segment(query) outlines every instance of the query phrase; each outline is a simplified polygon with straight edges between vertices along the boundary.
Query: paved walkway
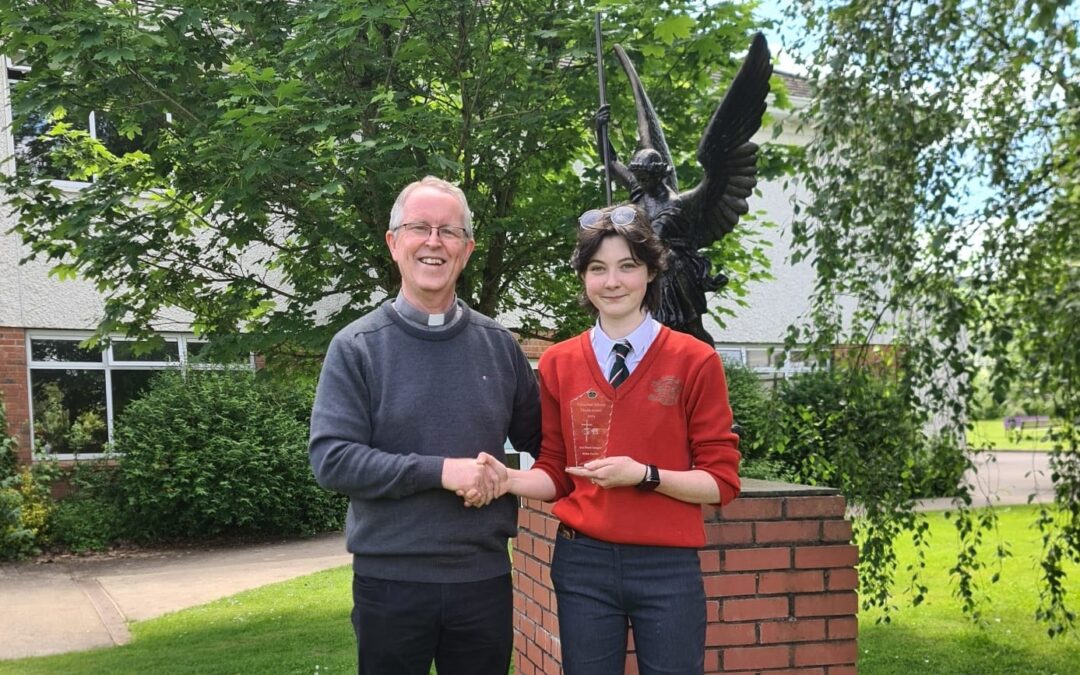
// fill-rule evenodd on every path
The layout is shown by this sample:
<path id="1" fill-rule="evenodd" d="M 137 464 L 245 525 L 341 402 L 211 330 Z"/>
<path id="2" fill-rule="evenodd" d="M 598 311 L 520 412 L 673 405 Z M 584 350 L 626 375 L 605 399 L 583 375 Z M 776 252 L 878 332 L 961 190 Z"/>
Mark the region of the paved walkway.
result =
<path id="1" fill-rule="evenodd" d="M 1055 501 L 1049 466 L 1049 454 L 1044 452 L 1011 451 L 981 453 L 976 457 L 975 470 L 965 477 L 973 484 L 972 503 L 973 507 L 1019 505 L 1031 503 L 1050 503 Z M 929 511 L 952 509 L 952 499 L 927 499 L 920 502 L 921 509 Z"/>
<path id="2" fill-rule="evenodd" d="M 147 619 L 254 588 L 350 563 L 342 534 L 328 534 L 305 540 L 237 547 L 141 553 L 123 557 L 61 558 L 54 562 L 0 564 L 0 660 L 67 652 L 126 643 L 130 638 L 126 622 Z"/>

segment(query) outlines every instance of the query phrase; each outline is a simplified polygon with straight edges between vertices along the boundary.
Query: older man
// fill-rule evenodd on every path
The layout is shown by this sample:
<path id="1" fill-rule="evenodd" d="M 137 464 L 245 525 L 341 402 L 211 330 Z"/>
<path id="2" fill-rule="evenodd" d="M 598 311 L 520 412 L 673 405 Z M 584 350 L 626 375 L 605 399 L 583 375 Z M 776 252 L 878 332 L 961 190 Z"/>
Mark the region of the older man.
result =
<path id="1" fill-rule="evenodd" d="M 440 675 L 506 675 L 512 647 L 512 592 L 507 542 L 516 532 L 516 503 L 512 497 L 495 498 L 499 480 L 476 459 L 486 453 L 501 460 L 507 436 L 517 449 L 535 453 L 539 445 L 538 387 L 527 359 L 511 333 L 456 299 L 455 285 L 474 248 L 471 216 L 464 194 L 454 185 L 429 176 L 404 188 L 393 205 L 386 242 L 403 280 L 399 295 L 343 329 L 332 340 L 322 369 L 311 421 L 310 458 L 316 478 L 323 487 L 350 496 L 346 546 L 354 555 L 352 619 L 357 638 L 359 674 L 427 675 L 433 660 Z M 486 508 L 467 508 L 458 495 L 474 487 L 485 495 Z"/>

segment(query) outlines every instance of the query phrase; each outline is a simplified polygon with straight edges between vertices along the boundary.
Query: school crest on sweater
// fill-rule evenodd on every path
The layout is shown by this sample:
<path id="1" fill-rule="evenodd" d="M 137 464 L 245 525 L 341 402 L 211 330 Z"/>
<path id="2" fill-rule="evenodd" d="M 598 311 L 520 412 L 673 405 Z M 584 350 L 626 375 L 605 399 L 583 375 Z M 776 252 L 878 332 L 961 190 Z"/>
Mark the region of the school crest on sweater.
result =
<path id="1" fill-rule="evenodd" d="M 652 390 L 648 398 L 650 401 L 654 401 L 666 406 L 670 406 L 675 405 L 682 387 L 682 382 L 676 376 L 670 375 L 652 381 L 650 384 Z"/>

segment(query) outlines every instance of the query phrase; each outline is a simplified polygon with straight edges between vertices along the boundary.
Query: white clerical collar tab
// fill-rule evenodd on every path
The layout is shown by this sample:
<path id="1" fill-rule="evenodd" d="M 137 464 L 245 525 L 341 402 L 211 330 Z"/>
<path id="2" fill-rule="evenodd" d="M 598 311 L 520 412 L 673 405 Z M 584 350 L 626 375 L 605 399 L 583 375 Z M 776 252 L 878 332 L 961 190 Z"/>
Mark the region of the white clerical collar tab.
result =
<path id="1" fill-rule="evenodd" d="M 446 313 L 441 313 L 439 314 L 429 314 L 427 318 L 427 325 L 433 327 L 441 326 L 445 324 L 446 318 Z"/>

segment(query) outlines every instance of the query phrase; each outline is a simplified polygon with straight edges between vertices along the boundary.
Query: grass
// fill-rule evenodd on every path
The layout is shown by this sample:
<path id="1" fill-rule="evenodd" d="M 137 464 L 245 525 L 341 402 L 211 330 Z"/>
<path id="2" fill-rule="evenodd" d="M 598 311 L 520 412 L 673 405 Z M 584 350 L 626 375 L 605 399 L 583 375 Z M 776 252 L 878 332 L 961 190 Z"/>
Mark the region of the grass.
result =
<path id="1" fill-rule="evenodd" d="M 1048 437 L 1049 429 L 1028 429 L 1022 432 L 1008 431 L 1004 428 L 1004 419 L 974 421 L 974 429 L 968 432 L 968 443 L 977 447 L 984 447 L 991 443 L 996 450 L 1047 451 L 1052 450 L 1053 444 Z"/>
<path id="2" fill-rule="evenodd" d="M 351 607 L 350 566 L 345 566 L 235 595 L 218 601 L 131 625 L 133 642 L 123 646 L 69 654 L 0 662 L 0 674 L 28 675 L 52 673 L 59 674 L 186 674 L 211 675 L 300 673 L 355 673 L 355 644 L 349 617 Z"/>
<path id="3" fill-rule="evenodd" d="M 348 618 L 351 604 L 350 567 L 346 566 L 232 596 L 216 602 L 131 625 L 134 642 L 121 647 L 15 661 L 0 661 L 0 675 L 113 673 L 196 674 L 355 673 L 354 641 Z M 927 514 L 932 538 L 924 580 L 931 589 L 927 600 L 920 607 L 902 606 L 893 612 L 891 624 L 876 624 L 877 612 L 860 614 L 859 675 L 1013 675 L 1074 675 L 1080 671 L 1080 636 L 1074 633 L 1051 640 L 1033 617 L 1037 601 L 1038 532 L 1032 529 L 1034 507 L 999 508 L 1002 540 L 1008 541 L 1014 556 L 1005 562 L 1001 582 L 991 587 L 983 607 L 986 625 L 975 625 L 962 616 L 958 599 L 952 598 L 947 569 L 955 560 L 955 537 L 952 524 L 939 513 Z M 1068 567 L 1070 598 L 1074 607 L 1080 606 L 1080 565 Z M 901 570 L 911 559 L 911 544 L 900 544 Z"/>
<path id="4" fill-rule="evenodd" d="M 1010 675 L 1018 672 L 1027 675 L 1074 675 L 1080 672 L 1080 635 L 1075 632 L 1050 640 L 1044 627 L 1033 619 L 1038 600 L 1038 559 L 1041 548 L 1038 530 L 1034 528 L 1036 507 L 997 508 L 1000 519 L 1000 535 L 1014 555 L 1003 563 L 1000 582 L 987 587 L 987 596 L 982 606 L 985 625 L 976 625 L 962 615 L 960 601 L 952 595 L 948 569 L 955 563 L 957 550 L 954 525 L 940 513 L 927 513 L 932 535 L 923 582 L 931 589 L 928 598 L 919 607 L 902 606 L 893 613 L 890 624 L 876 623 L 879 612 L 860 613 L 859 654 L 860 675 L 909 675 L 916 673 L 951 675 Z M 1070 604 L 1074 610 L 1080 607 L 1080 564 L 1067 566 Z M 913 559 L 910 541 L 898 546 L 902 569 Z"/>

